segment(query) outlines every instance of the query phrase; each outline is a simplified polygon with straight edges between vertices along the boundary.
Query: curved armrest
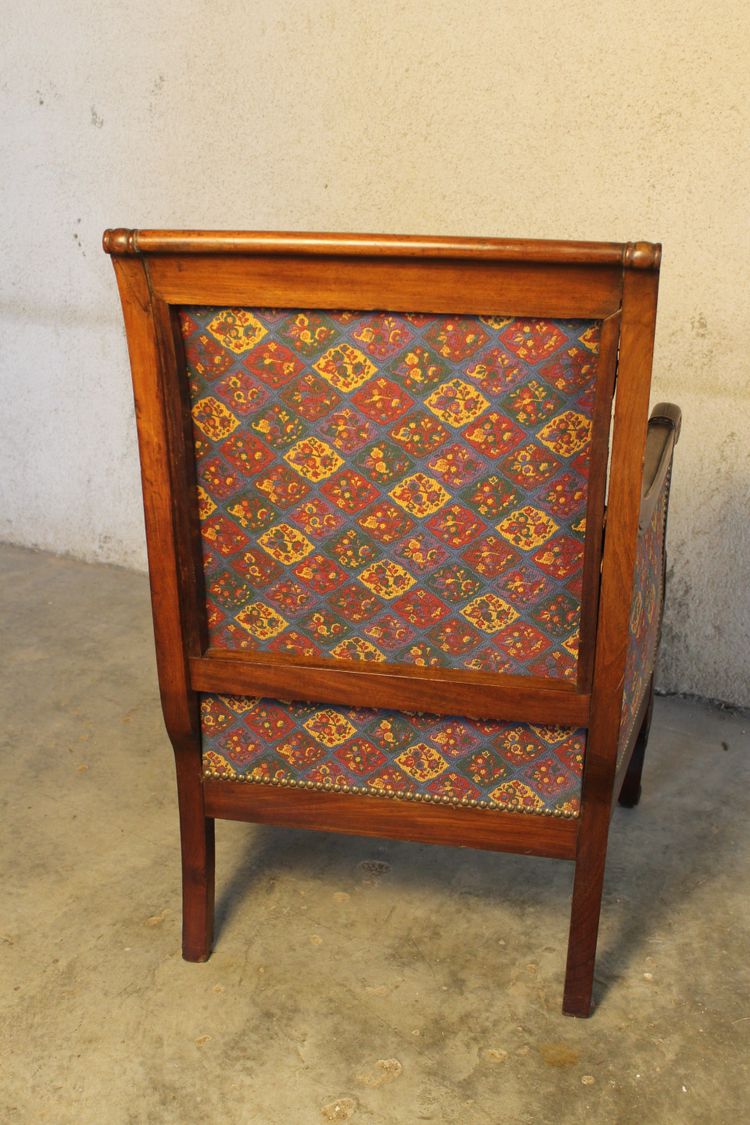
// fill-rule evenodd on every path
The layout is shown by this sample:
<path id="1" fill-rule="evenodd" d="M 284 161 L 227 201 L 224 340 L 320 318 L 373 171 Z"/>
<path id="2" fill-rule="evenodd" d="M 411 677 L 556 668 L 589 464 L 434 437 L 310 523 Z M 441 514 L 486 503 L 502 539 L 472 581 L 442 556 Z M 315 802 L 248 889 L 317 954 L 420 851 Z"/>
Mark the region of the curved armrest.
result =
<path id="1" fill-rule="evenodd" d="M 649 524 L 661 494 L 665 479 L 670 469 L 674 447 L 678 440 L 681 426 L 681 409 L 672 403 L 659 403 L 654 407 L 649 421 L 645 452 L 642 496 L 639 520 L 639 531 L 644 530 Z"/>

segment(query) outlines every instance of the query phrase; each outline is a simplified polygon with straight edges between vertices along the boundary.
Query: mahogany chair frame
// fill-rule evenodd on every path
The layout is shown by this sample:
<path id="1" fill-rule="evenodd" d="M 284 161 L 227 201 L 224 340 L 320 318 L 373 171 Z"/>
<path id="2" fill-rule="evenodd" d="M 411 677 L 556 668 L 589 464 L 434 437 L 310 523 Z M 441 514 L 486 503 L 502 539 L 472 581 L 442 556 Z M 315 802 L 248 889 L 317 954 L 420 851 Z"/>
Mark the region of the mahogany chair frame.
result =
<path id="1" fill-rule="evenodd" d="M 214 819 L 223 818 L 538 855 L 574 861 L 575 873 L 563 1011 L 576 1017 L 589 1015 L 609 824 L 615 797 L 622 789 L 623 804 L 637 801 L 650 706 L 648 693 L 618 769 L 618 745 L 633 577 L 639 528 L 669 469 L 679 418 L 673 407 L 660 407 L 650 428 L 648 408 L 661 247 L 648 243 L 600 243 L 224 232 L 106 230 L 103 247 L 113 258 L 124 314 L 136 403 L 158 672 L 164 718 L 176 761 L 183 872 L 183 956 L 192 961 L 206 960 L 211 953 L 214 891 Z M 582 603 L 581 652 L 577 682 L 390 664 L 368 664 L 207 648 L 190 416 L 177 308 L 191 305 L 377 310 L 599 319 L 601 348 L 593 426 Z M 263 786 L 203 778 L 199 702 L 200 692 L 221 692 L 467 716 L 588 727 L 580 817 L 566 819 L 476 808 L 458 808 L 310 789 Z M 642 499 L 647 430 L 650 450 Z"/>

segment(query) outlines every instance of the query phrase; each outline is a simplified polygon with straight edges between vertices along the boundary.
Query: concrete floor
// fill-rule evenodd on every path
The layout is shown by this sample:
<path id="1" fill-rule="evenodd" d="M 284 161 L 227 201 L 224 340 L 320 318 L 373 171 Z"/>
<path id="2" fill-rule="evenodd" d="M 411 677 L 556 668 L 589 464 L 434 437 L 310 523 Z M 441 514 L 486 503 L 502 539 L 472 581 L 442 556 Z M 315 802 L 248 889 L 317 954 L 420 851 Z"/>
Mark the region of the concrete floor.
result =
<path id="1" fill-rule="evenodd" d="M 333 1121 L 380 1123 L 566 1123 L 586 1119 L 606 1123 L 733 1123 L 747 1120 L 750 1022 L 747 873 L 750 849 L 748 716 L 677 699 L 658 700 L 641 806 L 614 815 L 597 974 L 598 1008 L 589 1022 L 563 1018 L 560 1007 L 572 867 L 551 861 L 218 823 L 218 934 L 215 954 L 206 965 L 186 965 L 179 956 L 179 862 L 172 761 L 158 706 L 146 579 L 136 574 L 6 547 L 0 549 L 3 645 L 2 695 L 5 809 L 2 816 L 5 909 L 0 920 L 0 1122 L 312 1125 Z"/>

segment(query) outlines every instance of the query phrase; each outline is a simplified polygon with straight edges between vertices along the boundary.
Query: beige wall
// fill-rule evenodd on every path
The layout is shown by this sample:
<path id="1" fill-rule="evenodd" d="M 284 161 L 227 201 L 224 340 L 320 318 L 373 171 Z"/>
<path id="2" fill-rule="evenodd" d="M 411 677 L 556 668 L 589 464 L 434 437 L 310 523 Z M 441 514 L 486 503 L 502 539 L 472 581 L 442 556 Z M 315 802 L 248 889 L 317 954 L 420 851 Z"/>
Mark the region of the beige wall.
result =
<path id="1" fill-rule="evenodd" d="M 749 374 L 748 5 L 737 2 L 474 3 L 455 0 L 280 0 L 148 1 L 39 0 L 35 5 L 5 5 L 0 86 L 2 125 L 0 356 L 4 421 L 0 446 L 0 538 L 93 559 L 144 566 L 143 533 L 126 353 L 111 268 L 99 248 L 105 225 L 279 228 L 661 240 L 665 247 L 653 397 L 679 401 L 686 415 L 673 491 L 669 604 L 660 685 L 750 704 Z"/>

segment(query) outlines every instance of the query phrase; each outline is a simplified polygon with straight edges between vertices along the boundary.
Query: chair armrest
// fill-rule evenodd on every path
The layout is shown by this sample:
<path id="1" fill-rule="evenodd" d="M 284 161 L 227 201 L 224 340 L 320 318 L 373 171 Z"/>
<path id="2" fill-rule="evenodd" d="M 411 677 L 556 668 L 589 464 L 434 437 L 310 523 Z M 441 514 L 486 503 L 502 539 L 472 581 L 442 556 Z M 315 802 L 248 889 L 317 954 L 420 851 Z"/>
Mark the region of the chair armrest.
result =
<path id="1" fill-rule="evenodd" d="M 671 466 L 673 450 L 679 438 L 681 423 L 681 409 L 672 403 L 659 403 L 654 407 L 649 421 L 645 451 L 642 495 L 639 520 L 639 531 L 643 531 L 649 525 L 663 488 L 664 483 Z"/>

